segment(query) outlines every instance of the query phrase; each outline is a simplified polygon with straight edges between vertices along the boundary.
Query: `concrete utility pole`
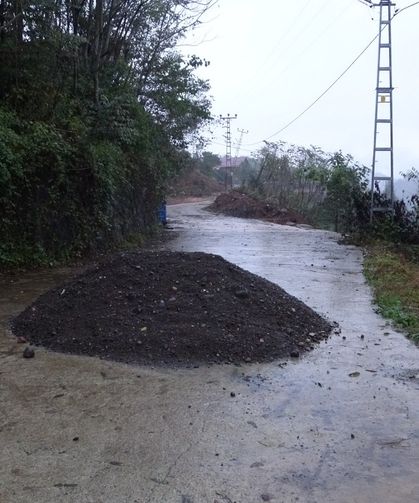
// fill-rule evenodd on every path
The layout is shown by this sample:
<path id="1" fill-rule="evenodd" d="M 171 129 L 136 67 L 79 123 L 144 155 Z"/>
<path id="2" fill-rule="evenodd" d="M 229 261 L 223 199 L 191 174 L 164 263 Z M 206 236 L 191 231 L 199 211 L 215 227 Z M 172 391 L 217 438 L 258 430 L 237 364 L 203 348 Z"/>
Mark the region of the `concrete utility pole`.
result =
<path id="1" fill-rule="evenodd" d="M 229 184 L 232 189 L 232 166 L 231 143 L 231 121 L 238 118 L 236 113 L 233 117 L 229 114 L 226 116 L 220 115 L 220 120 L 224 122 L 223 126 L 226 130 L 225 141 L 226 139 L 226 148 L 225 169 L 225 189 L 227 192 Z"/>
<path id="2" fill-rule="evenodd" d="M 394 152 L 393 129 L 393 90 L 392 65 L 392 33 L 391 29 L 392 9 L 395 5 L 391 0 L 381 0 L 378 5 L 368 1 L 371 7 L 379 7 L 380 11 L 379 26 L 379 42 L 377 76 L 373 156 L 372 165 L 370 218 L 372 222 L 375 212 L 393 212 L 394 192 Z M 384 182 L 384 190 L 389 189 L 390 207 L 378 206 L 374 196 L 375 185 L 380 186 L 380 182 Z M 376 174 L 378 164 L 380 175 Z"/>

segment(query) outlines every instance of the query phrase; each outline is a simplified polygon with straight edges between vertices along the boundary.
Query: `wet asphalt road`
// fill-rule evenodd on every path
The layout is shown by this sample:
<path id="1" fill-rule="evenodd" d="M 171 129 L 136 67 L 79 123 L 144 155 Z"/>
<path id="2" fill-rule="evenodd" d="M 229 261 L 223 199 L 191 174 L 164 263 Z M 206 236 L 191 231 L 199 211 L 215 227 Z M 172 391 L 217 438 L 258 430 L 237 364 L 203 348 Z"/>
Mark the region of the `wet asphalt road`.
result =
<path id="1" fill-rule="evenodd" d="M 134 367 L 87 358 L 61 355 L 38 350 L 34 360 L 22 360 L 21 349 L 4 327 L 8 318 L 44 290 L 67 275 L 68 271 L 26 275 L 0 289 L 0 503 L 24 502 L 253 503 L 268 501 L 282 503 L 377 503 L 419 502 L 419 350 L 374 312 L 369 289 L 362 275 L 362 253 L 356 248 L 339 245 L 335 234 L 225 217 L 216 217 L 202 210 L 202 204 L 187 204 L 169 207 L 169 217 L 174 239 L 164 245 L 168 249 L 216 253 L 252 272 L 270 279 L 321 313 L 340 324 L 342 331 L 298 361 L 258 365 L 201 367 L 197 369 L 165 369 Z"/>

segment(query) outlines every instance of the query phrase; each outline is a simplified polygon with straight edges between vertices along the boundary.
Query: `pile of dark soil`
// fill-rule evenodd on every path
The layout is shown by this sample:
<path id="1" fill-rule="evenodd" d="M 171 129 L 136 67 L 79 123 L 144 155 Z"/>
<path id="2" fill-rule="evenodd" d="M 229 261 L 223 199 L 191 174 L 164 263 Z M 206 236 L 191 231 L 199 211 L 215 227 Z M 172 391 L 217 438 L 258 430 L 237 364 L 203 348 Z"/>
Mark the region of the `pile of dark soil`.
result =
<path id="1" fill-rule="evenodd" d="M 218 256 L 200 253 L 144 252 L 119 254 L 68 282 L 44 294 L 13 321 L 12 328 L 16 336 L 25 337 L 30 343 L 66 353 L 90 355 L 125 362 L 174 364 L 269 361 L 313 348 L 315 343 L 327 337 L 331 329 L 329 323 L 301 302 L 271 282 L 243 270 Z"/>
<path id="2" fill-rule="evenodd" d="M 308 224 L 307 220 L 301 215 L 291 210 L 279 208 L 236 190 L 219 195 L 214 202 L 207 209 L 215 212 L 237 217 L 261 219 L 275 223 L 284 224 Z"/>

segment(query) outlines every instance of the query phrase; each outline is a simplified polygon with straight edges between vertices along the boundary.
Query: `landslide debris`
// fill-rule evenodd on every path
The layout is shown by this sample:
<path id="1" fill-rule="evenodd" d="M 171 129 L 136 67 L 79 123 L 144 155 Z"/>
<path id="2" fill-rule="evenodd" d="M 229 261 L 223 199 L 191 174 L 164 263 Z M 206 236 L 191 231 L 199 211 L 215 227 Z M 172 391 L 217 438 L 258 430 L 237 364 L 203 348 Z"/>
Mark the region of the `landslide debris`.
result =
<path id="1" fill-rule="evenodd" d="M 94 356 L 128 363 L 182 365 L 205 363 L 219 363 L 262 362 L 290 356 L 292 352 L 302 352 L 313 348 L 316 343 L 328 337 L 331 327 L 329 323 L 311 309 L 276 285 L 244 270 L 215 255 L 199 253 L 161 252 L 136 252 L 118 254 L 60 286 L 45 293 L 13 320 L 12 329 L 17 337 L 25 337 L 30 343 L 65 353 Z"/>
<path id="2" fill-rule="evenodd" d="M 292 225 L 309 223 L 304 217 L 296 212 L 288 209 L 275 207 L 274 205 L 267 203 L 240 191 L 236 190 L 220 194 L 208 208 L 211 211 L 237 217 L 259 219 L 269 221 L 274 223 Z"/>

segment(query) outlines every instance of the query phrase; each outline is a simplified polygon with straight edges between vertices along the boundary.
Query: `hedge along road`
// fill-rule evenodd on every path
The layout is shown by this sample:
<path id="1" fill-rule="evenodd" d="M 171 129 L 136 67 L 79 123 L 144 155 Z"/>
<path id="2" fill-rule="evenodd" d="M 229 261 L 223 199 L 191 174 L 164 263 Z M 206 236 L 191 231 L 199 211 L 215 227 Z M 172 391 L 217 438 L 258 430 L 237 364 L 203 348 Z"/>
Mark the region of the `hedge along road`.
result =
<path id="1" fill-rule="evenodd" d="M 246 269 L 272 280 L 325 316 L 340 323 L 342 331 L 299 360 L 260 365 L 218 366 L 183 369 L 158 369 L 128 366 L 84 357 L 61 355 L 39 350 L 33 360 L 22 360 L 21 351 L 4 327 L 6 319 L 59 279 L 60 275 L 28 275 L 2 289 L 1 301 L 0 370 L 1 395 L 0 414 L 0 502 L 92 502 L 185 503 L 324 502 L 419 502 L 419 351 L 401 334 L 394 331 L 373 310 L 370 291 L 362 276 L 362 255 L 358 249 L 337 244 L 336 234 L 213 215 L 204 211 L 202 203 L 169 206 L 169 217 L 174 238 L 163 246 L 172 250 L 215 252 Z"/>

